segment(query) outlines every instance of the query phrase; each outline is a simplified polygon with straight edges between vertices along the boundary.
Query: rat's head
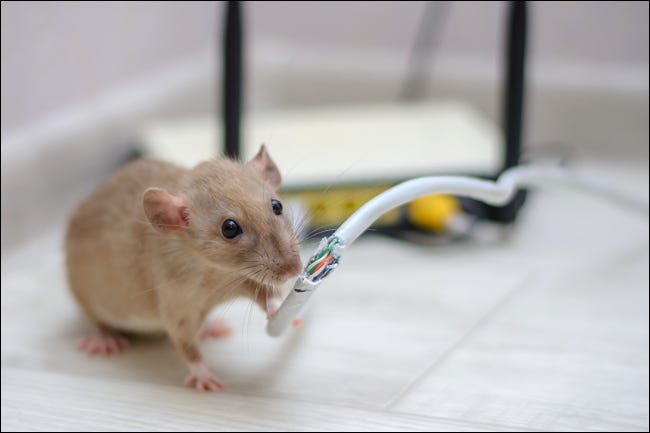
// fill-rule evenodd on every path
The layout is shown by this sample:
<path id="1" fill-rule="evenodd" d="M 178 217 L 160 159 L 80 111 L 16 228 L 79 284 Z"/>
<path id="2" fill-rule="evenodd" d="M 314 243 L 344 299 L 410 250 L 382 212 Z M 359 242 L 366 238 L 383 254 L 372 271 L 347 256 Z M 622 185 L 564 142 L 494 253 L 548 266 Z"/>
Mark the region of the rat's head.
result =
<path id="1" fill-rule="evenodd" d="M 298 245 L 291 220 L 283 208 L 282 203 L 276 192 L 281 185 L 281 174 L 263 146 L 252 160 L 245 164 L 226 159 L 217 159 L 199 164 L 185 177 L 181 191 L 172 193 L 156 188 L 150 188 L 145 191 L 143 198 L 145 214 L 155 229 L 165 235 L 177 235 L 187 247 L 212 264 L 230 271 L 237 277 L 246 277 L 263 286 L 276 286 L 299 273 L 301 269 Z"/>

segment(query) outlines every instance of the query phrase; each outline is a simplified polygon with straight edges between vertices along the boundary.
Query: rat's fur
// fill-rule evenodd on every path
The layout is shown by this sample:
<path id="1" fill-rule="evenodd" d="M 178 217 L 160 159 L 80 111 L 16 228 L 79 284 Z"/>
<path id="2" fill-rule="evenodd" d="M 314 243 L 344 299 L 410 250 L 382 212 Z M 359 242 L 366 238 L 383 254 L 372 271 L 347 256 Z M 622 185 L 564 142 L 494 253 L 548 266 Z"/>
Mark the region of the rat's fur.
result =
<path id="1" fill-rule="evenodd" d="M 214 306 L 239 296 L 250 297 L 266 311 L 271 308 L 266 301 L 279 295 L 277 286 L 301 270 L 298 245 L 288 216 L 274 214 L 271 203 L 280 184 L 280 174 L 263 146 L 257 156 L 246 165 L 227 159 L 216 159 L 187 170 L 164 162 L 143 159 L 130 163 L 117 172 L 79 207 L 70 220 L 66 241 L 67 267 L 70 288 L 89 318 L 104 332 L 123 331 L 134 333 L 166 332 L 191 367 L 201 362 L 198 340 L 199 331 L 207 314 Z M 225 219 L 233 219 L 241 226 L 242 234 L 233 239 L 226 239 L 220 230 Z"/>

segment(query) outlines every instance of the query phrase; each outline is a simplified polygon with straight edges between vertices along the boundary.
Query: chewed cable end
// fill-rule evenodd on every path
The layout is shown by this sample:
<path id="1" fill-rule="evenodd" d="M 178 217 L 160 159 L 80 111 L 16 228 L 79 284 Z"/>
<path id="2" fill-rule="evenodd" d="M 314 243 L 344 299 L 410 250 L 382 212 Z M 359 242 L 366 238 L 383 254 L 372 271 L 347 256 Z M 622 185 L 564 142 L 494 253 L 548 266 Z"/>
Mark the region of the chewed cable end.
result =
<path id="1" fill-rule="evenodd" d="M 310 283 L 314 284 L 319 282 L 330 274 L 338 265 L 340 257 L 340 251 L 343 246 L 341 240 L 337 237 L 333 236 L 329 238 L 323 238 L 316 253 L 309 260 L 301 277 Z"/>
<path id="2" fill-rule="evenodd" d="M 338 265 L 343 245 L 340 239 L 336 237 L 329 237 L 322 240 L 313 256 L 309 260 L 302 273 L 298 278 L 292 290 L 282 303 L 277 311 L 269 320 L 267 327 L 267 333 L 272 336 L 278 336 L 282 334 L 291 323 L 296 327 L 303 323 L 300 317 L 308 299 L 318 286 Z"/>

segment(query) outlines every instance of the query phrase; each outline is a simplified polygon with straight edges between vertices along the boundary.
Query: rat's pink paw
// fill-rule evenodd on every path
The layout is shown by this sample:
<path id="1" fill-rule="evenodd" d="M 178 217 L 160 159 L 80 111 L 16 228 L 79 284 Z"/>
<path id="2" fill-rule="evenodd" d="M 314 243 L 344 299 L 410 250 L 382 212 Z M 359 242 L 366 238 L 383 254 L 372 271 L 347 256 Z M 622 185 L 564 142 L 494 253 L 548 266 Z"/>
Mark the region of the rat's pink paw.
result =
<path id="1" fill-rule="evenodd" d="M 216 319 L 206 323 L 203 327 L 200 335 L 202 339 L 213 338 L 224 338 L 229 337 L 232 333 L 232 328 L 222 319 Z"/>
<path id="2" fill-rule="evenodd" d="M 101 333 L 84 337 L 79 340 L 77 344 L 77 348 L 85 352 L 89 356 L 100 355 L 107 356 L 121 352 L 124 348 L 128 347 L 129 343 L 127 339 L 117 334 L 103 332 Z"/>
<path id="3" fill-rule="evenodd" d="M 210 391 L 217 392 L 224 388 L 224 383 L 213 374 L 205 364 L 201 363 L 193 363 L 189 365 L 190 369 L 190 375 L 185 380 L 184 384 L 186 387 L 195 388 L 199 392 Z"/>
<path id="4" fill-rule="evenodd" d="M 280 298 L 278 297 L 273 297 L 267 300 L 267 315 L 269 318 L 275 314 L 278 311 L 280 306 L 282 302 Z"/>
<path id="5" fill-rule="evenodd" d="M 299 318 L 294 318 L 292 322 L 292 326 L 295 328 L 299 328 L 303 323 L 303 319 Z"/>

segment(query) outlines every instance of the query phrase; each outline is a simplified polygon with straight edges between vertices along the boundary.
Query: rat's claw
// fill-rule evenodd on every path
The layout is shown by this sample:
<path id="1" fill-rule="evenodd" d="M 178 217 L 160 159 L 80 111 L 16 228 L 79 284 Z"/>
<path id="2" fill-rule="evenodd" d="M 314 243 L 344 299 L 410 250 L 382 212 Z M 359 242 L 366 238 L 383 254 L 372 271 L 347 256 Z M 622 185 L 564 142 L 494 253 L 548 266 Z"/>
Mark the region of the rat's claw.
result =
<path id="1" fill-rule="evenodd" d="M 216 319 L 206 323 L 203 328 L 200 335 L 202 339 L 206 339 L 211 337 L 218 338 L 224 338 L 229 337 L 232 333 L 232 328 L 222 319 Z"/>
<path id="2" fill-rule="evenodd" d="M 213 374 L 205 364 L 201 363 L 192 363 L 190 366 L 190 375 L 185 379 L 184 384 L 187 387 L 194 388 L 200 393 L 207 391 L 217 392 L 224 388 L 224 383 Z"/>
<path id="3" fill-rule="evenodd" d="M 108 340 L 107 339 L 105 349 L 106 347 L 107 354 L 112 354 L 120 352 L 118 351 L 120 350 L 116 340 Z"/>
<path id="4" fill-rule="evenodd" d="M 220 380 L 213 376 L 207 379 L 201 379 L 194 376 L 188 376 L 184 382 L 184 386 L 191 388 L 196 388 L 197 391 L 200 392 L 208 391 L 217 392 L 224 388 L 224 383 Z"/>
<path id="5" fill-rule="evenodd" d="M 78 341 L 77 346 L 78 349 L 84 351 L 89 357 L 97 354 L 104 356 L 115 354 L 120 352 L 124 348 L 128 347 L 128 340 L 120 335 L 106 332 L 102 332 L 95 335 L 83 337 Z"/>
<path id="6" fill-rule="evenodd" d="M 124 337 L 117 335 L 115 336 L 115 340 L 117 343 L 118 347 L 118 351 L 120 351 L 122 349 L 129 347 L 130 344 L 128 340 Z"/>

